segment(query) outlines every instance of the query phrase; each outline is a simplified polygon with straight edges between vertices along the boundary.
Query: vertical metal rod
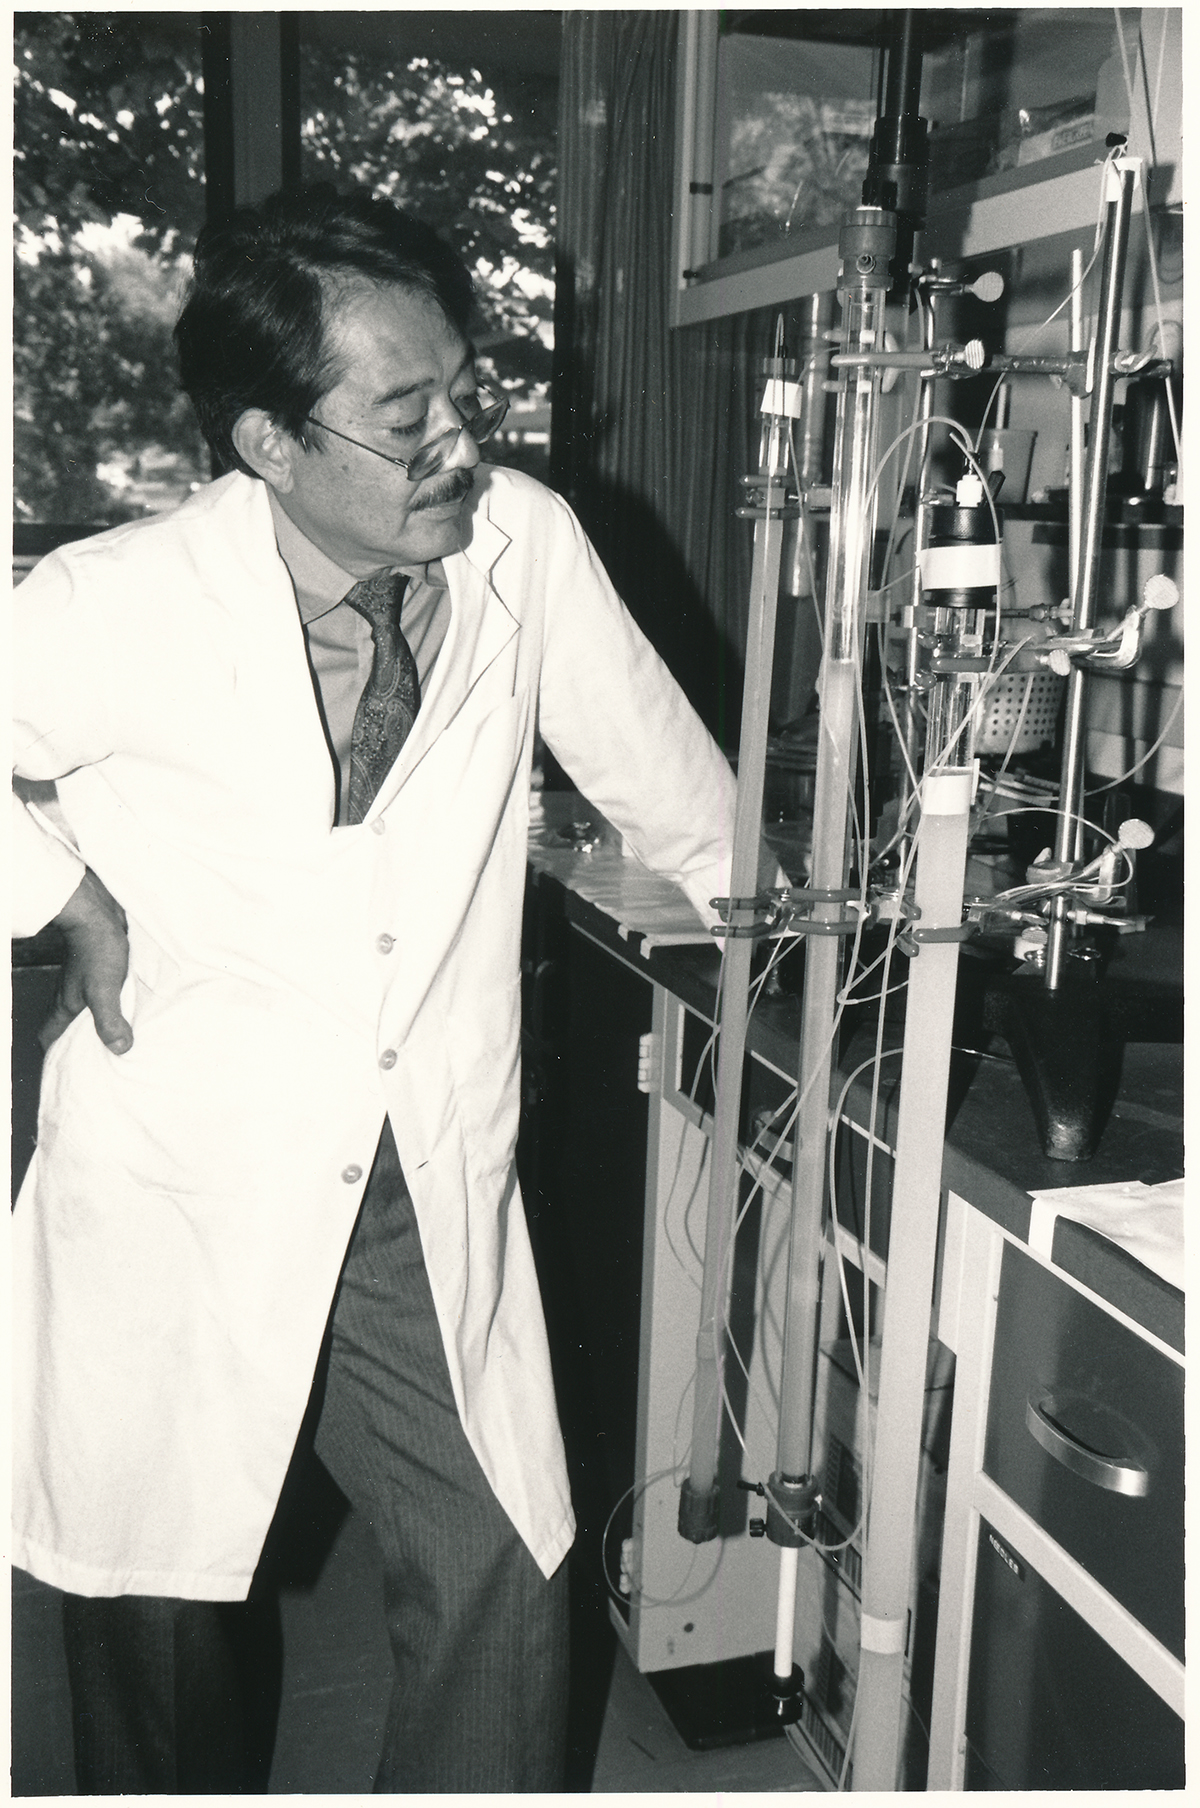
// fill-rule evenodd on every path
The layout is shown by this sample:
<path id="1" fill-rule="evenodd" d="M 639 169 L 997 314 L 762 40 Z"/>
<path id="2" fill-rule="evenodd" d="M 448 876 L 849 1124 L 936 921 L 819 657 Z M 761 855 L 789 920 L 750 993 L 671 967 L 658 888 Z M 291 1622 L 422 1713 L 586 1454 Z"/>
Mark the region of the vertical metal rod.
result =
<path id="1" fill-rule="evenodd" d="M 912 9 L 904 9 L 897 20 L 889 46 L 884 111 L 887 116 L 902 116 L 919 113 L 922 58 L 914 40 L 914 18 Z"/>
<path id="2" fill-rule="evenodd" d="M 865 632 L 865 602 L 875 530 L 880 370 L 845 370 L 838 388 L 816 778 L 811 883 L 818 896 L 811 909 L 814 921 L 835 923 L 843 906 L 818 894 L 844 888 L 848 866 L 848 825 L 857 754 L 857 708 Z M 829 1098 L 841 957 L 840 937 L 809 933 L 806 952 L 784 1332 L 775 1482 L 803 1482 L 810 1471 L 817 1335 L 819 1322 Z M 841 236 L 839 293 L 843 308 L 842 350 L 853 351 L 882 345 L 890 262 L 895 250 L 895 215 L 865 206 L 847 217 Z M 774 1666 L 777 1679 L 791 1675 L 797 1559 L 796 1540 L 768 1515 L 768 1532 L 780 1546 Z"/>
<path id="3" fill-rule="evenodd" d="M 789 722 L 796 716 L 798 706 L 808 707 L 818 664 L 814 631 L 819 634 L 822 595 L 819 581 L 815 522 L 808 509 L 808 491 L 819 483 L 823 472 L 828 370 L 832 348 L 825 340 L 825 329 L 831 316 L 832 295 L 812 294 L 806 306 L 805 336 L 799 374 L 801 412 L 791 442 L 800 507 L 794 520 L 789 519 L 785 536 L 781 583 L 783 596 L 792 600 L 794 611 L 790 637 L 785 626 L 778 651 L 784 655 L 784 685 L 777 684 L 772 697 L 783 718 Z M 799 679 L 808 681 L 808 690 L 800 691 Z"/>
<path id="4" fill-rule="evenodd" d="M 1080 581 L 1080 562 L 1084 513 L 1086 442 L 1083 398 L 1072 391 L 1070 407 L 1070 461 L 1068 501 L 1069 587 L 1072 615 Z M 1071 255 L 1070 350 L 1081 353 L 1086 347 L 1082 287 L 1084 267 L 1082 249 L 1075 247 Z M 1083 822 L 1079 820 L 1076 827 L 1072 859 L 1081 860 L 1083 853 Z"/>
<path id="5" fill-rule="evenodd" d="M 722 995 L 714 1126 L 709 1161 L 709 1190 L 697 1355 L 690 1468 L 681 1496 L 679 1530 L 695 1543 L 717 1535 L 716 1480 L 720 1439 L 725 1303 L 728 1284 L 730 1244 L 737 1208 L 739 1114 L 753 942 L 749 937 L 729 935 L 723 950 Z M 782 548 L 788 462 L 787 437 L 780 420 L 769 417 L 763 461 L 764 512 L 755 525 L 730 890 L 734 898 L 752 898 L 757 894 L 768 717 Z M 741 927 L 753 913 L 738 908 L 731 912 L 731 924 Z"/>
<path id="6" fill-rule="evenodd" d="M 809 340 L 802 376 L 803 397 L 800 430 L 797 446 L 797 482 L 802 494 L 805 488 L 820 481 L 825 419 L 825 397 L 824 384 L 827 378 L 830 349 L 824 342 L 823 334 L 828 316 L 826 310 L 826 293 L 814 293 L 809 300 L 809 315 L 807 329 Z"/>
<path id="7" fill-rule="evenodd" d="M 1078 590 L 1080 549 L 1083 517 L 1085 437 L 1083 413 L 1083 398 L 1072 392 L 1070 406 L 1069 479 L 1069 585 L 1072 602 Z M 1081 248 L 1073 248 L 1071 254 L 1070 351 L 1079 353 L 1085 349 L 1082 285 L 1084 264 Z"/>
<path id="8" fill-rule="evenodd" d="M 876 514 L 873 480 L 878 450 L 879 371 L 860 368 L 843 372 L 838 392 L 815 797 L 811 883 L 817 892 L 843 889 L 848 869 L 847 826 L 857 757 L 857 704 L 865 628 L 865 605 Z M 809 935 L 806 951 L 787 1288 L 777 1454 L 778 1474 L 800 1480 L 809 1473 L 830 1086 L 837 993 L 841 962 L 841 939 L 829 933 Z M 841 235 L 842 350 L 851 351 L 881 346 L 890 263 L 895 247 L 895 215 L 864 206 L 848 216 Z M 811 910 L 814 922 L 833 924 L 844 914 L 840 903 L 818 899 Z"/>
<path id="9" fill-rule="evenodd" d="M 918 764 L 920 716 L 918 709 L 917 681 L 919 664 L 919 645 L 917 635 L 917 613 L 922 597 L 919 562 L 914 557 L 912 586 L 908 608 L 911 618 L 906 645 L 904 706 L 901 719 L 904 743 L 899 801 L 899 822 L 905 822 L 913 794 L 913 777 Z M 933 409 L 935 379 L 918 376 L 920 387 L 919 419 L 920 425 L 916 441 L 917 471 L 912 544 L 915 549 L 922 547 L 927 528 L 928 506 L 925 500 L 929 478 L 929 424 Z M 932 350 L 936 330 L 935 297 L 931 292 L 923 319 L 922 350 Z M 897 841 L 897 869 L 902 873 L 906 870 L 911 846 L 911 835 L 905 830 Z M 937 260 L 932 260 L 931 269 L 937 270 Z"/>
<path id="10" fill-rule="evenodd" d="M 1118 348 L 1122 297 L 1131 205 L 1139 159 L 1122 158 L 1107 166 L 1106 178 L 1110 185 L 1106 209 L 1099 309 L 1092 358 L 1092 395 L 1085 475 L 1084 516 L 1080 538 L 1079 575 L 1072 599 L 1073 633 L 1089 630 L 1095 618 L 1107 482 L 1108 449 L 1115 381 L 1112 362 Z M 1075 666 L 1068 679 L 1054 858 L 1065 866 L 1075 859 L 1081 825 L 1083 781 L 1086 758 L 1084 710 L 1085 673 Z M 1048 940 L 1045 982 L 1048 990 L 1058 990 L 1063 983 L 1069 933 L 1068 900 L 1060 894 L 1054 901 Z"/>

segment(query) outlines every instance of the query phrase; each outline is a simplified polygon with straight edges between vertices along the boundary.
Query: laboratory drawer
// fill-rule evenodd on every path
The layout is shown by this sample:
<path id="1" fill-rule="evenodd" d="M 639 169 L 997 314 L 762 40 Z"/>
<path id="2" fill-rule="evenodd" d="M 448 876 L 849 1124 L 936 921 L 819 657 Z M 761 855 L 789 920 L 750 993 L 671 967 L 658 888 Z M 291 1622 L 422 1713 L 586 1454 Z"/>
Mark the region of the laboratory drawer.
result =
<path id="1" fill-rule="evenodd" d="M 1184 1729 L 1182 1720 L 1020 1556 L 1005 1544 L 987 1522 L 981 1520 L 967 1701 L 965 1786 L 970 1790 L 1182 1789 L 1184 1782 Z"/>
<path id="2" fill-rule="evenodd" d="M 1167 1648 L 1182 1659 L 1184 1631 L 1183 1508 L 1183 1369 L 1016 1246 L 1006 1243 L 1002 1262 L 984 1460 L 984 1471 Z"/>

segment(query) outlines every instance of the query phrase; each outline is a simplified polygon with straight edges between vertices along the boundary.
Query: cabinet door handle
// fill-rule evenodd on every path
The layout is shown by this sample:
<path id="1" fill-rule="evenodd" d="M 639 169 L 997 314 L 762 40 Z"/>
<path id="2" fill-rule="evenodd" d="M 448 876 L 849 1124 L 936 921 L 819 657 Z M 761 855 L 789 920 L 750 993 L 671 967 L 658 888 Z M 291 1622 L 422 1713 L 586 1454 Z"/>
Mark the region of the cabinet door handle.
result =
<path id="1" fill-rule="evenodd" d="M 1092 1449 L 1069 1434 L 1055 1419 L 1056 1405 L 1052 1392 L 1043 1391 L 1028 1397 L 1026 1407 L 1026 1427 L 1037 1443 L 1053 1458 L 1068 1470 L 1101 1489 L 1132 1497 L 1144 1497 L 1149 1491 L 1150 1478 L 1147 1469 L 1135 1461 L 1107 1456 Z"/>

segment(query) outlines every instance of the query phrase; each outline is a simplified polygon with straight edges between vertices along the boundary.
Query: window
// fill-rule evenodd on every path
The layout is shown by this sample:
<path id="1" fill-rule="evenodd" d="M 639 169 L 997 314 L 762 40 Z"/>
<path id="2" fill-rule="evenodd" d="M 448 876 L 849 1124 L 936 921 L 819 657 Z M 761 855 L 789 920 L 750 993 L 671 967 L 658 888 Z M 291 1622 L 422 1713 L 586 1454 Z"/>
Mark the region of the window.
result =
<path id="1" fill-rule="evenodd" d="M 510 415 L 486 454 L 493 462 L 516 464 L 545 480 L 549 470 L 550 381 L 553 346 L 555 141 L 557 121 L 559 23 L 556 15 L 437 15 L 305 13 L 301 15 L 301 172 L 304 179 L 362 183 L 427 220 L 454 244 L 475 276 L 481 322 L 477 338 L 480 376 L 509 396 Z"/>
<path id="2" fill-rule="evenodd" d="M 784 244 L 795 234 L 836 227 L 846 209 L 858 203 L 876 111 L 877 54 L 863 45 L 823 43 L 734 31 L 721 36 L 718 53 L 716 202 L 718 259 L 761 245 Z"/>
<path id="3" fill-rule="evenodd" d="M 155 13 L 29 13 L 15 16 L 14 506 L 17 523 L 112 523 L 170 507 L 208 476 L 208 458 L 186 399 L 178 391 L 171 332 L 190 251 L 204 216 L 203 95 L 200 28 L 195 15 Z"/>
<path id="4" fill-rule="evenodd" d="M 220 22 L 255 23 L 246 15 L 80 12 L 15 15 L 15 516 L 28 557 L 64 535 L 55 528 L 113 523 L 174 506 L 210 475 L 208 455 L 178 384 L 171 333 L 195 239 L 205 217 L 204 34 L 219 62 Z M 560 23 L 558 14 L 394 14 L 300 13 L 302 84 L 302 176 L 365 183 L 420 213 L 450 237 L 475 272 L 484 322 L 478 339 L 483 373 L 509 394 L 511 414 L 490 455 L 547 473 L 553 306 L 554 155 Z M 212 180 L 230 203 L 234 192 L 227 135 L 264 122 L 242 119 L 216 127 Z M 267 70 L 243 67 L 243 90 L 252 97 Z M 295 168 L 294 138 L 283 145 L 283 168 Z M 272 157 L 281 151 L 277 130 L 267 131 Z"/>

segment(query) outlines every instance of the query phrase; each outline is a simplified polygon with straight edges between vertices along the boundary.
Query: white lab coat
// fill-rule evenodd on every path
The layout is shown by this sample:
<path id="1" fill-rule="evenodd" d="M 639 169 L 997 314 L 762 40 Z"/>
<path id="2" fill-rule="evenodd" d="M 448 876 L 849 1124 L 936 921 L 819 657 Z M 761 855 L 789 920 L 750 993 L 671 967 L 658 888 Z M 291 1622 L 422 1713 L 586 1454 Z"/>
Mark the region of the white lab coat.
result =
<path id="1" fill-rule="evenodd" d="M 649 864 L 678 878 L 711 922 L 706 900 L 726 889 L 735 792 L 727 764 L 618 600 L 567 506 L 523 475 L 480 469 L 467 547 L 445 561 L 453 617 L 413 732 L 363 825 L 332 829 L 333 782 L 291 583 L 276 548 L 264 486 L 237 474 L 203 489 L 174 514 L 118 528 L 49 556 L 18 591 L 15 660 L 17 771 L 54 781 L 79 851 L 128 912 L 132 964 L 122 1003 L 136 1040 L 124 1057 L 106 1051 L 85 1012 L 46 1057 L 37 1151 L 14 1214 L 14 1561 L 48 1582 L 81 1594 L 141 1593 L 227 1600 L 245 1596 L 294 1446 L 339 1271 L 386 1110 L 412 1194 L 461 1419 L 496 1495 L 547 1576 L 570 1547 L 573 1525 L 541 1309 L 514 1169 L 518 1106 L 520 928 L 534 719 L 568 772 Z M 18 933 L 31 933 L 71 895 L 79 862 L 22 809 L 18 822 Z"/>

